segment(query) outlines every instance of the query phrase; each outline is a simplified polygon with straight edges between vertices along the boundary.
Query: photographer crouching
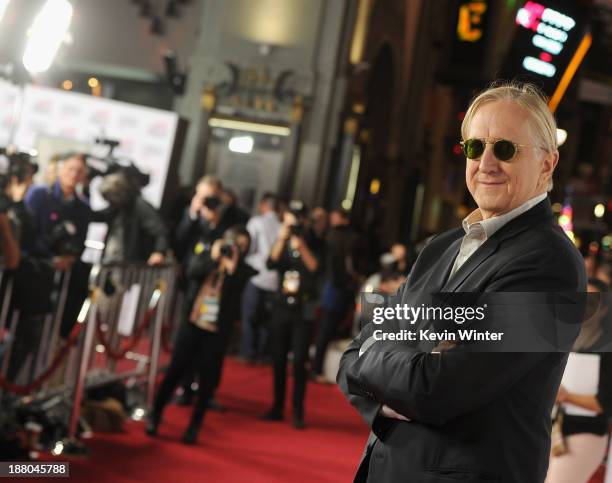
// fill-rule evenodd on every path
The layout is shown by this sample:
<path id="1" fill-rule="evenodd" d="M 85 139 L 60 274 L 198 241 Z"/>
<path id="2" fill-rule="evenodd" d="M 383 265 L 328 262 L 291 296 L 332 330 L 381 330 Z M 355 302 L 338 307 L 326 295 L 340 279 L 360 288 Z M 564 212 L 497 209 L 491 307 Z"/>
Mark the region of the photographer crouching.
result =
<path id="1" fill-rule="evenodd" d="M 182 439 L 185 444 L 195 444 L 210 399 L 219 379 L 226 347 L 230 338 L 234 322 L 239 319 L 240 297 L 248 279 L 257 272 L 244 262 L 244 257 L 249 248 L 250 236 L 244 228 L 232 228 L 225 232 L 223 238 L 217 240 L 211 245 L 202 243 L 196 246 L 195 255 L 191 258 L 187 269 L 188 287 L 186 297 L 186 305 L 192 308 L 181 324 L 176 339 L 170 364 L 155 399 L 153 409 L 146 428 L 146 433 L 151 436 L 156 436 L 164 409 L 182 378 L 192 369 L 195 363 L 199 378 L 197 398 L 189 425 Z"/>
<path id="2" fill-rule="evenodd" d="M 307 364 L 312 322 L 316 300 L 315 291 L 316 284 L 315 275 L 319 266 L 319 255 L 313 247 L 314 243 L 306 229 L 307 209 L 301 201 L 292 201 L 283 216 L 283 222 L 267 263 L 269 269 L 278 271 L 280 283 L 275 299 L 274 311 L 270 325 L 269 341 L 273 364 L 274 392 L 274 401 L 272 409 L 262 417 L 266 421 L 281 421 L 283 417 L 287 373 L 287 361 L 289 352 L 293 351 L 293 370 L 294 380 L 293 403 L 293 426 L 297 429 L 304 429 L 304 402 L 307 379 Z"/>

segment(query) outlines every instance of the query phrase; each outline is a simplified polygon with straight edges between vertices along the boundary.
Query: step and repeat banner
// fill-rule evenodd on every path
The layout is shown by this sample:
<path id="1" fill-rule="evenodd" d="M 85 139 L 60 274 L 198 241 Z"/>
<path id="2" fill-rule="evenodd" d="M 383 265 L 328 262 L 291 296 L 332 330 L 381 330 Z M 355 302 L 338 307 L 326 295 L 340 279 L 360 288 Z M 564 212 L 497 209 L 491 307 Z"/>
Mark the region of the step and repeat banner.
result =
<path id="1" fill-rule="evenodd" d="M 39 154 L 40 173 L 44 173 L 46 165 L 52 156 L 68 149 L 82 150 L 102 157 L 107 149 L 95 145 L 96 138 L 109 138 L 121 142 L 114 152 L 115 157 L 132 161 L 142 171 L 150 175 L 150 181 L 142 195 L 157 208 L 161 204 L 179 119 L 177 113 L 56 89 L 32 85 L 18 87 L 5 81 L 0 81 L 0 145 L 14 144 L 21 150 L 37 150 Z M 98 200 L 91 201 L 95 206 Z"/>

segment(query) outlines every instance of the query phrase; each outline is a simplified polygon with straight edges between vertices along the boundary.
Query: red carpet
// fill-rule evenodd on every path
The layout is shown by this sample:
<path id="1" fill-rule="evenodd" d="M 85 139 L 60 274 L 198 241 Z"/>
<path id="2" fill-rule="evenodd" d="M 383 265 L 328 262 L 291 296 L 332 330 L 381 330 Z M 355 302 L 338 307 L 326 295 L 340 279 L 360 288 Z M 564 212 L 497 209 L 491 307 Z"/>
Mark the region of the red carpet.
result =
<path id="1" fill-rule="evenodd" d="M 58 457 L 58 461 L 70 460 L 71 481 L 127 483 L 140 482 L 239 482 L 258 483 L 351 482 L 368 433 L 367 428 L 336 387 L 309 384 L 307 391 L 306 420 L 309 428 L 303 431 L 294 430 L 290 424 L 291 416 L 290 407 L 286 408 L 286 422 L 268 423 L 257 419 L 269 407 L 272 391 L 271 371 L 269 367 L 244 367 L 228 359 L 218 398 L 228 409 L 227 413 L 208 412 L 197 446 L 184 446 L 179 440 L 189 420 L 191 409 L 169 405 L 157 438 L 151 439 L 143 434 L 144 423 L 128 422 L 124 434 L 96 434 L 87 444 L 91 455 L 85 459 Z M 590 483 L 599 483 L 604 480 L 602 471 Z M 21 479 L 21 481 L 42 481 L 46 479 Z"/>
<path id="2" fill-rule="evenodd" d="M 308 427 L 304 432 L 293 429 L 290 424 L 291 412 L 288 406 L 285 422 L 262 422 L 257 417 L 268 409 L 272 396 L 271 373 L 270 367 L 244 367 L 228 359 L 218 398 L 229 410 L 224 414 L 208 412 L 196 447 L 182 445 L 179 440 L 188 422 L 191 409 L 170 405 L 165 413 L 158 438 L 152 439 L 143 434 L 144 423 L 131 422 L 126 425 L 127 434 L 98 434 L 86 443 L 91 451 L 88 459 L 70 459 L 71 480 L 91 482 L 187 482 L 200 481 L 223 482 L 342 482 L 351 481 L 368 433 L 367 427 L 334 386 L 309 385 L 307 389 L 306 420 Z"/>

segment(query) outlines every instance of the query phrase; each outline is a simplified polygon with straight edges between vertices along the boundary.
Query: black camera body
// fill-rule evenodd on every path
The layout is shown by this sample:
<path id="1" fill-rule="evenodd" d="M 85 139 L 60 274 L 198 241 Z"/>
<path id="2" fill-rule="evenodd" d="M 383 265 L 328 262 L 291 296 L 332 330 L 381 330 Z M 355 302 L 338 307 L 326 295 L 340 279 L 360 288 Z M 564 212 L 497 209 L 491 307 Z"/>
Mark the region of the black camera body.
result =
<path id="1" fill-rule="evenodd" d="M 227 258 L 231 258 L 233 255 L 233 248 L 234 244 L 230 242 L 224 242 L 220 249 L 220 255 L 223 257 Z"/>
<path id="2" fill-rule="evenodd" d="M 35 161 L 35 158 L 27 152 L 14 151 L 9 147 L 0 147 L 0 157 L 5 158 L 4 169 L 0 169 L 0 187 L 4 190 L 11 178 L 15 177 L 21 184 L 28 176 L 32 176 L 38 172 L 38 165 Z"/>
<path id="3" fill-rule="evenodd" d="M 54 225 L 49 235 L 49 244 L 52 250 L 56 255 L 63 256 L 79 256 L 83 247 L 77 233 L 77 229 L 73 222 L 69 221 L 63 221 Z"/>
<path id="4" fill-rule="evenodd" d="M 221 199 L 215 196 L 210 196 L 203 199 L 203 205 L 210 210 L 213 211 L 217 210 L 220 206 L 222 204 Z"/>
<path id="5" fill-rule="evenodd" d="M 290 225 L 290 227 L 289 227 L 291 235 L 298 237 L 304 237 L 306 233 L 306 229 L 304 225 L 302 223 L 298 223 L 296 224 Z"/>

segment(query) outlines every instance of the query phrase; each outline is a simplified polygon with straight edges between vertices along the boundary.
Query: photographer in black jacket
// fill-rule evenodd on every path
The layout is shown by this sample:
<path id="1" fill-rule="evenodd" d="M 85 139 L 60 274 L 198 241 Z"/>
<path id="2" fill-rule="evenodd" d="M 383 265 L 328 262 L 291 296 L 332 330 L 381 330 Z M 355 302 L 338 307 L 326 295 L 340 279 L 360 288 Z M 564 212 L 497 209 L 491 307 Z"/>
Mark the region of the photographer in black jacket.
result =
<path id="1" fill-rule="evenodd" d="M 233 324 L 239 317 L 241 295 L 247 280 L 257 272 L 244 262 L 244 257 L 248 250 L 250 241 L 249 232 L 242 228 L 226 230 L 223 238 L 215 241 L 212 246 L 201 250 L 191 260 L 187 269 L 188 287 L 185 306 L 189 309 L 179 329 L 170 364 L 155 399 L 153 409 L 146 428 L 146 433 L 152 436 L 156 435 L 163 411 L 182 377 L 192 369 L 195 364 L 199 377 L 197 399 L 190 423 L 181 441 L 187 444 L 194 444 L 210 399 L 219 379 L 226 347 L 232 332 Z"/>
<path id="2" fill-rule="evenodd" d="M 311 319 L 309 310 L 316 298 L 316 284 L 315 275 L 319 267 L 319 256 L 314 248 L 305 226 L 307 211 L 303 203 L 299 201 L 292 201 L 283 216 L 283 222 L 267 263 L 269 269 L 277 270 L 279 274 L 279 290 L 276 295 L 275 305 L 271 323 L 269 339 L 273 365 L 274 389 L 274 401 L 272 409 L 262 417 L 270 421 L 279 421 L 283 419 L 283 414 L 285 397 L 287 360 L 289 351 L 293 352 L 294 391 L 293 396 L 293 426 L 297 429 L 304 429 L 304 402 L 307 379 L 307 368 L 308 350 L 311 334 Z"/>
<path id="3" fill-rule="evenodd" d="M 151 265 L 156 265 L 164 262 L 168 244 L 167 232 L 159 214 L 153 206 L 143 199 L 140 189 L 148 183 L 148 177 L 133 166 L 127 166 L 104 176 L 99 188 L 101 194 L 110 206 L 93 214 L 93 220 L 107 223 L 109 228 L 105 242 L 105 247 L 102 259 L 104 263 L 115 262 L 146 262 Z"/>

